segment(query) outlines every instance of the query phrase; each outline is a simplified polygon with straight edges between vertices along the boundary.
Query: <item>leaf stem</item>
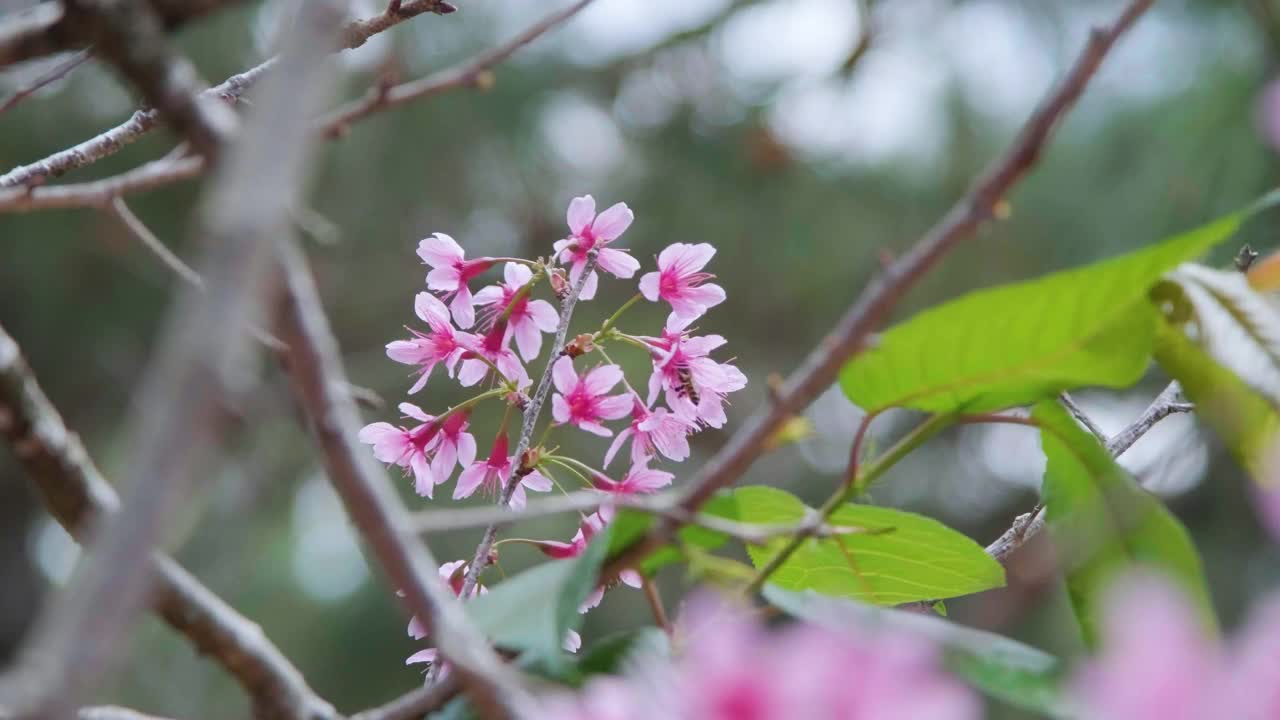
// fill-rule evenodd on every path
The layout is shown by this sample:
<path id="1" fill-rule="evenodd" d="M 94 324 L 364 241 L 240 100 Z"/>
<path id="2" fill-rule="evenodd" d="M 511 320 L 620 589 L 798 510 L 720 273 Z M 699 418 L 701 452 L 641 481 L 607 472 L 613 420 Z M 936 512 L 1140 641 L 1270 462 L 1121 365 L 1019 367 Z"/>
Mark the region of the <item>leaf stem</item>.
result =
<path id="1" fill-rule="evenodd" d="M 845 482 L 817 511 L 819 522 L 804 524 L 788 542 L 756 575 L 742 590 L 742 595 L 751 596 L 760 590 L 771 575 L 779 569 L 800 547 L 804 542 L 813 537 L 817 529 L 825 524 L 835 510 L 858 494 L 903 458 L 936 434 L 956 421 L 958 417 L 953 414 L 937 414 L 928 418 L 856 475 L 850 482 Z"/>
<path id="2" fill-rule="evenodd" d="M 613 328 L 615 324 L 622 315 L 636 303 L 644 297 L 641 293 L 637 293 L 629 299 L 615 312 L 608 318 L 603 323 L 599 331 L 594 334 L 593 341 L 597 341 L 606 333 Z"/>

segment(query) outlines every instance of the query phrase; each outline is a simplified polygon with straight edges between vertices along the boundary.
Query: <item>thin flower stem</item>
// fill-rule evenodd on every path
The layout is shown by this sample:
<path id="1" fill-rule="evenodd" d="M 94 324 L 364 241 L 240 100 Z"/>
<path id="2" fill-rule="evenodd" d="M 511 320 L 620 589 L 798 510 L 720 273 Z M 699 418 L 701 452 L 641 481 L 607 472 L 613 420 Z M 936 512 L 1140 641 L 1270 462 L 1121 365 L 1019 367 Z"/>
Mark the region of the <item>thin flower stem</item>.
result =
<path id="1" fill-rule="evenodd" d="M 875 412 L 866 414 L 860 423 L 851 446 L 850 456 L 843 486 L 847 488 L 855 483 L 860 462 L 862 450 L 866 434 L 872 422 L 879 413 Z"/>
<path id="2" fill-rule="evenodd" d="M 504 397 L 508 392 L 508 388 L 503 387 L 489 390 L 466 400 L 448 409 L 444 412 L 433 419 L 434 422 L 441 423 L 450 416 L 457 412 L 467 409 L 487 399 Z"/>
<path id="3" fill-rule="evenodd" d="M 571 458 L 564 456 L 553 455 L 543 456 L 543 460 L 559 465 L 568 470 L 581 479 L 585 486 L 589 488 L 594 486 L 590 481 L 588 475 L 595 472 L 590 467 Z M 587 474 L 584 474 L 584 469 Z"/>
<path id="4" fill-rule="evenodd" d="M 607 363 L 614 365 L 618 365 L 608 354 L 601 345 L 597 345 L 596 349 Z M 624 385 L 629 392 L 637 398 L 641 397 L 630 384 L 624 373 L 622 380 Z"/>
<path id="5" fill-rule="evenodd" d="M 644 297 L 641 293 L 637 293 L 628 300 L 602 324 L 601 329 L 594 334 L 593 341 L 597 341 L 606 333 L 611 330 L 622 315 L 635 304 Z"/>
<path id="6" fill-rule="evenodd" d="M 587 279 L 595 269 L 599 251 L 593 250 L 588 253 L 587 260 L 582 273 L 561 302 L 558 324 L 554 342 L 542 375 L 535 390 L 524 410 L 521 430 L 515 451 L 517 461 L 513 463 L 509 474 L 504 483 L 498 504 L 504 507 L 508 505 L 519 478 L 520 460 L 529 446 L 544 402 L 550 389 L 554 365 L 563 353 L 569 326 L 574 309 Z M 468 598 L 478 582 L 479 574 L 496 538 L 499 523 L 493 523 L 487 527 L 468 567 L 459 596 Z"/>
<path id="7" fill-rule="evenodd" d="M 485 259 L 495 263 L 500 262 L 508 262 L 522 264 L 539 271 L 543 270 L 543 265 L 539 262 L 523 258 L 509 257 L 487 257 Z"/>
<path id="8" fill-rule="evenodd" d="M 759 591 L 771 575 L 776 571 L 821 527 L 826 524 L 832 513 L 881 476 L 903 458 L 936 434 L 958 420 L 954 414 L 936 414 L 927 419 L 858 474 L 851 483 L 845 483 L 817 510 L 818 522 L 804 525 L 777 554 L 772 557 L 769 561 L 743 589 L 742 594 L 749 597 Z"/>
<path id="9" fill-rule="evenodd" d="M 655 623 L 669 636 L 673 634 L 673 629 L 667 617 L 661 596 L 657 587 L 649 578 L 643 578 L 642 583 L 642 587 L 645 597 L 649 604 L 654 617 Z"/>
<path id="10" fill-rule="evenodd" d="M 519 289 L 514 295 L 503 311 L 498 322 L 504 322 L 508 321 L 517 304 L 530 295 L 533 288 L 546 274 L 541 269 L 532 276 L 530 280 Z"/>

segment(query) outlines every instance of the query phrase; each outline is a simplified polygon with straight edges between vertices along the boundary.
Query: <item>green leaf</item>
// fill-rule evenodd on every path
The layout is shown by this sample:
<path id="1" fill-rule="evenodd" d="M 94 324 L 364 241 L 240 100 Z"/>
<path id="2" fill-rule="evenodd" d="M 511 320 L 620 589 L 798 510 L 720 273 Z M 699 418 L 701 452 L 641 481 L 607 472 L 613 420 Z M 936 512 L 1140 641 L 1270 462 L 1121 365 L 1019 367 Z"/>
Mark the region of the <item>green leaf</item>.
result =
<path id="1" fill-rule="evenodd" d="M 642 627 L 636 629 L 614 633 L 603 638 L 592 644 L 584 653 L 577 666 L 582 675 L 601 674 L 622 674 L 631 663 L 654 657 L 669 657 L 671 652 L 669 636 L 663 631 L 655 627 Z"/>
<path id="2" fill-rule="evenodd" d="M 594 588 L 598 572 L 610 546 L 612 528 L 608 527 L 593 539 L 584 552 L 576 558 L 546 562 L 503 581 L 487 592 L 466 603 L 465 607 L 472 620 L 496 646 L 509 650 L 530 652 L 553 669 L 564 662 L 562 644 L 567 633 L 580 627 L 583 620 L 577 609 Z"/>
<path id="3" fill-rule="evenodd" d="M 1196 405 L 1196 415 L 1206 421 L 1227 446 L 1235 458 L 1260 485 L 1274 484 L 1274 476 L 1265 466 L 1280 431 L 1280 417 L 1274 405 L 1237 375 L 1214 360 L 1208 352 L 1192 341 L 1178 327 L 1166 322 L 1161 324 L 1155 353 L 1157 361 L 1169 374 L 1180 382 L 1184 392 Z"/>
<path id="4" fill-rule="evenodd" d="M 648 530 L 656 519 L 651 515 L 638 510 L 620 509 L 611 525 L 614 529 L 610 555 L 627 547 Z M 681 544 L 712 552 L 722 546 L 729 538 L 724 534 L 695 525 L 686 525 L 678 533 Z M 668 545 L 650 553 L 640 565 L 641 572 L 651 577 L 659 568 L 682 561 L 685 557 L 678 547 Z M 711 498 L 701 509 L 701 514 L 730 519 L 735 519 L 735 505 L 728 493 L 722 492 Z"/>
<path id="5" fill-rule="evenodd" d="M 1053 535 L 1066 576 L 1068 590 L 1086 641 L 1095 645 L 1102 598 L 1110 579 L 1123 571 L 1139 565 L 1165 572 L 1198 602 L 1208 627 L 1216 625 L 1199 556 L 1185 528 L 1156 498 L 1142 489 L 1089 432 L 1080 427 L 1057 402 L 1045 401 L 1036 405 L 1032 414 L 1041 427 L 1041 439 L 1047 461 L 1043 490 L 1047 523 Z"/>
<path id="6" fill-rule="evenodd" d="M 848 503 L 837 509 L 830 518 L 830 526 L 879 530 L 887 532 L 843 534 L 807 541 L 772 575 L 771 582 L 783 588 L 793 590 L 812 589 L 820 593 L 857 599 L 879 605 L 888 605 L 961 596 L 1005 585 L 1004 569 L 971 539 L 928 517 L 895 509 Z M 775 488 L 754 485 L 732 492 L 739 522 L 786 525 L 799 522 L 812 512 L 795 496 Z M 764 546 L 748 546 L 748 552 L 756 568 L 763 567 L 788 541 L 780 537 Z"/>
<path id="7" fill-rule="evenodd" d="M 1057 659 L 1037 649 L 1002 636 L 962 626 L 940 617 L 875 607 L 859 602 L 822 596 L 811 592 L 797 593 L 769 584 L 762 591 L 767 601 L 794 617 L 833 629 L 858 632 L 877 631 L 923 639 L 941 650 L 945 667 L 983 692 L 1016 706 L 1055 718 L 1068 718 L 1074 716 L 1058 689 L 1063 669 Z"/>
<path id="8" fill-rule="evenodd" d="M 1249 211 L 1242 211 L 1144 249 L 1089 266 L 1052 274 L 1035 280 L 974 292 L 918 315 L 886 332 L 874 348 L 854 358 L 841 372 L 841 387 L 854 402 L 869 412 L 900 406 L 935 412 L 965 411 L 982 412 L 1032 402 L 1078 386 L 1126 387 L 1137 381 L 1146 369 L 1154 343 L 1158 315 L 1145 296 L 1163 274 L 1183 262 L 1196 257 L 1234 233 Z"/>

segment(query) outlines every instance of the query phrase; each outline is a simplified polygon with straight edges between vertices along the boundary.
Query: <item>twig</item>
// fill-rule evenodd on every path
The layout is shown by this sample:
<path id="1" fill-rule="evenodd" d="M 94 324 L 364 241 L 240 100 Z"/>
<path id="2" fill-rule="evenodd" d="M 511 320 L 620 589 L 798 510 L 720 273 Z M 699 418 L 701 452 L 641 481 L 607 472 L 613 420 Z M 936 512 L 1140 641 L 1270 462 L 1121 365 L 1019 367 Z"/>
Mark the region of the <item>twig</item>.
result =
<path id="1" fill-rule="evenodd" d="M 547 362 L 535 391 L 522 413 L 522 424 L 511 469 L 504 483 L 497 505 L 501 508 L 506 508 L 517 485 L 523 457 L 529 447 L 542 407 L 550 388 L 555 363 L 563 355 L 566 338 L 573 312 L 586 281 L 595 270 L 599 251 L 593 248 L 587 254 L 587 259 L 582 272 L 561 302 L 558 324 Z M 459 596 L 466 598 L 476 586 L 480 572 L 487 564 L 500 523 L 493 523 L 487 526 L 465 575 Z"/>
<path id="2" fill-rule="evenodd" d="M 65 77 L 90 58 L 90 52 L 86 49 L 75 53 L 29 83 L 16 91 L 2 103 L 0 103 L 0 114 L 2 114 L 43 88 Z"/>
<path id="3" fill-rule="evenodd" d="M 21 212 L 49 209 L 99 206 L 116 196 L 149 190 L 200 175 L 206 168 L 200 157 L 185 157 L 174 161 L 155 161 L 116 176 L 96 181 L 48 187 L 13 187 L 0 191 L 0 212 L 12 211 Z M 32 165 L 18 168 L 0 178 L 0 187 L 30 184 L 90 163 L 118 151 L 120 147 L 156 125 L 157 119 L 152 111 L 138 111 L 130 121 L 110 131 Z M 484 74 L 476 75 L 476 68 L 487 70 L 578 10 L 591 0 L 580 0 L 577 4 L 546 18 L 506 43 L 448 70 L 402 87 L 412 96 L 362 112 L 359 117 L 409 101 L 433 96 L 445 91 L 467 86 Z M 223 97 L 237 97 L 274 63 L 273 59 L 214 88 L 210 92 L 221 92 Z M 354 120 L 345 116 L 349 109 L 339 111 L 320 123 L 329 138 L 334 138 L 339 128 Z M 411 4 L 407 2 L 402 5 L 400 18 Z M 221 89 L 233 80 L 237 81 L 225 91 Z"/>
<path id="4" fill-rule="evenodd" d="M 129 708 L 114 706 L 91 706 L 80 708 L 75 714 L 75 719 L 80 720 L 167 720 L 161 717 L 145 714 Z M 10 713 L 4 708 L 0 706 L 0 720 L 17 720 L 16 716 Z"/>
<path id="5" fill-rule="evenodd" d="M 182 279 L 195 287 L 203 289 L 205 284 L 199 274 L 161 242 L 131 210 L 118 195 L 111 202 L 104 206 L 104 211 L 115 219 L 159 259 L 167 267 Z"/>
<path id="6" fill-rule="evenodd" d="M 642 578 L 642 588 L 657 626 L 670 636 L 674 632 L 667 616 L 660 592 L 655 583 L 649 578 Z"/>
<path id="7" fill-rule="evenodd" d="M 192 63 L 172 48 L 166 37 L 162 19 L 151 4 L 143 0 L 64 0 L 65 20 L 76 24 L 93 45 L 95 54 L 107 61 L 138 89 L 146 100 L 164 116 L 174 128 L 202 156 L 214 158 L 225 140 L 234 132 L 238 119 L 228 107 L 200 95 L 208 87 L 199 77 Z"/>
<path id="8" fill-rule="evenodd" d="M 326 469 L 351 518 L 392 580 L 404 591 L 411 606 L 455 669 L 476 706 L 493 717 L 517 716 L 529 700 L 517 680 L 467 618 L 460 603 L 438 579 L 436 559 L 409 528 L 407 512 L 370 455 L 354 441 L 360 427 L 359 414 L 348 390 L 339 352 L 302 253 L 291 240 L 281 240 L 278 253 L 285 289 L 280 316 L 281 332 L 289 346 L 289 368 L 323 454 Z"/>
<path id="9" fill-rule="evenodd" d="M 152 604 L 156 612 L 176 630 L 185 635 L 202 654 L 206 654 L 235 677 L 252 699 L 256 717 L 300 720 L 335 717 L 334 709 L 307 686 L 302 676 L 256 624 L 236 612 L 171 559 L 158 553 L 154 558 L 156 578 Z M 78 541 L 84 541 L 91 527 L 119 509 L 119 499 L 86 452 L 78 437 L 66 427 L 63 419 L 42 390 L 14 340 L 0 326 L 0 433 L 6 438 L 21 465 L 55 519 Z"/>
<path id="10" fill-rule="evenodd" d="M 1085 427 L 1091 434 L 1101 442 L 1105 444 L 1107 441 L 1106 433 L 1090 419 L 1067 392 L 1062 392 L 1059 397 L 1059 402 L 1065 407 L 1075 420 Z"/>
<path id="11" fill-rule="evenodd" d="M 456 675 L 450 675 L 429 687 L 420 687 L 382 706 L 362 711 L 352 716 L 349 720 L 419 720 L 423 716 L 439 709 L 459 694 L 461 687 Z"/>
<path id="12" fill-rule="evenodd" d="M 1037 107 L 1008 151 L 978 179 L 967 194 L 912 248 L 889 265 L 885 273 L 866 288 L 837 325 L 783 385 L 773 402 L 753 415 L 691 481 L 682 506 L 694 510 L 745 473 L 770 438 L 787 419 L 804 408 L 833 383 L 841 367 L 861 348 L 900 298 L 950 250 L 995 217 L 996 207 L 1033 165 L 1062 116 L 1074 105 L 1114 44 L 1150 6 L 1153 0 L 1131 0 L 1116 21 L 1105 29 L 1094 29 L 1083 51 L 1059 86 Z M 663 522 L 608 562 L 602 574 L 608 579 L 672 539 L 679 523 Z"/>
<path id="13" fill-rule="evenodd" d="M 158 113 L 150 108 L 137 111 L 125 122 L 90 139 L 31 164 L 18 167 L 0 177 L 0 187 L 28 186 L 46 181 L 114 154 L 161 124 Z M 448 14 L 456 10 L 453 5 L 442 0 L 406 0 L 395 14 L 384 13 L 369 19 L 352 21 L 342 31 L 341 49 L 353 49 L 361 46 L 371 37 L 409 19 L 425 13 Z M 254 67 L 230 77 L 222 83 L 206 91 L 203 95 L 233 102 L 276 65 L 278 58 L 272 58 Z M 194 174 L 168 177 L 167 182 L 193 177 L 202 170 L 196 169 Z M 52 3 L 38 7 L 50 8 Z"/>
<path id="14" fill-rule="evenodd" d="M 573 4 L 550 14 L 508 41 L 459 65 L 421 79 L 386 88 L 374 88 L 363 98 L 347 105 L 327 117 L 321 124 L 332 134 L 341 134 L 346 126 L 375 112 L 458 88 L 484 86 L 490 70 L 539 37 L 570 18 L 593 0 L 576 0 Z"/>
<path id="15" fill-rule="evenodd" d="M 94 28 L 72 12 L 67 12 L 62 3 L 42 3 L 32 8 L 0 18 L 0 67 L 66 51 L 78 50 L 91 43 Z M 149 0 L 149 4 L 157 14 L 164 30 L 173 30 L 189 21 L 207 15 L 236 0 Z"/>
<path id="16" fill-rule="evenodd" d="M 270 243 L 287 231 L 309 156 L 309 135 L 292 131 L 320 106 L 331 74 L 321 60 L 335 31 L 332 4 L 313 5 L 290 34 L 277 72 L 272 76 L 201 207 L 197 228 L 206 259 L 201 270 L 208 290 L 182 289 L 142 387 L 134 428 L 131 473 L 122 511 L 109 519 L 90 544 L 79 573 L 39 619 L 21 656 L 22 695 L 13 705 L 22 713 L 54 717 L 66 716 L 119 655 L 117 644 L 140 608 L 153 575 L 149 555 L 189 495 L 195 472 L 212 442 L 226 399 L 233 398 L 251 381 L 249 330 L 266 284 Z"/>
<path id="17" fill-rule="evenodd" d="M 1194 406 L 1183 401 L 1180 385 L 1175 381 L 1169 384 L 1152 402 L 1136 420 L 1108 440 L 1099 430 L 1096 434 L 1112 456 L 1117 458 L 1130 448 L 1158 422 L 1172 414 L 1192 411 Z M 1018 549 L 1043 529 L 1045 522 L 1044 506 L 1041 502 L 1030 512 L 1017 516 L 1010 528 L 986 548 L 988 554 L 1003 564 Z M 1071 409 L 1072 414 L 1088 428 L 1096 427 L 1079 408 Z"/>

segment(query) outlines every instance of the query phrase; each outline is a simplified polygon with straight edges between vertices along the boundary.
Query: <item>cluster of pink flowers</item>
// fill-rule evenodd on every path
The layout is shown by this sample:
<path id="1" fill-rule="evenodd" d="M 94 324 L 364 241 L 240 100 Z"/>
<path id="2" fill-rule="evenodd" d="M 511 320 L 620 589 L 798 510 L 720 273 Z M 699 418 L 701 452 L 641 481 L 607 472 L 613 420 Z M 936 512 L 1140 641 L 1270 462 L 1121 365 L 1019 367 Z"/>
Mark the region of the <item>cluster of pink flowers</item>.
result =
<path id="1" fill-rule="evenodd" d="M 578 533 L 571 541 L 528 540 L 552 558 L 575 557 L 612 517 L 616 503 L 626 496 L 655 492 L 673 483 L 674 474 L 650 465 L 689 457 L 689 436 L 704 427 L 721 428 L 726 421 L 725 396 L 746 386 L 746 377 L 735 367 L 710 356 L 726 342 L 722 336 L 694 336 L 691 325 L 708 310 L 724 301 L 725 293 L 706 269 L 716 250 L 709 244 L 674 243 L 657 255 L 656 270 L 640 276 L 637 291 L 597 332 L 574 335 L 566 347 L 554 347 L 547 360 L 554 388 L 547 431 L 573 428 L 612 440 L 598 463 L 560 455 L 544 433 L 522 457 L 514 456 L 508 419 L 497 430 L 487 453 L 481 453 L 470 427 L 472 408 L 487 400 L 525 409 L 534 383 L 526 366 L 542 353 L 544 333 L 555 335 L 561 320 L 554 304 L 533 294 L 544 280 L 547 294 L 560 301 L 577 287 L 579 301 L 596 297 L 600 271 L 624 280 L 635 278 L 642 264 L 626 250 L 613 245 L 633 223 L 634 215 L 624 202 L 598 213 L 590 195 L 574 198 L 567 210 L 568 235 L 554 243 L 551 257 L 534 259 L 486 257 L 470 258 L 452 237 L 439 232 L 419 242 L 418 255 L 428 267 L 426 290 L 417 294 L 413 310 L 424 326 L 407 328 L 411 336 L 387 344 L 388 358 L 413 367 L 416 377 L 408 394 L 423 391 L 438 365 L 458 386 L 478 388 L 476 396 L 434 415 L 409 402 L 400 403 L 403 423 L 375 422 L 363 428 L 359 437 L 381 462 L 401 467 L 419 495 L 430 498 L 460 470 L 451 497 L 461 500 L 479 491 L 501 498 L 508 493 L 511 508 L 523 508 L 529 492 L 548 492 L 559 483 L 557 474 L 602 493 L 600 510 L 582 517 Z M 664 327 L 654 334 L 631 334 L 618 327 L 619 317 L 639 300 L 664 303 L 672 308 Z M 642 396 L 604 350 L 618 345 L 621 352 L 636 348 L 646 353 L 653 364 Z M 629 462 L 620 475 L 607 472 L 629 441 Z M 501 281 L 473 290 L 484 274 L 501 266 Z M 454 578 L 462 565 L 450 563 L 441 568 L 442 577 Z M 640 581 L 636 573 L 625 573 L 622 581 L 636 586 Z M 584 604 L 584 611 L 600 601 L 601 588 Z M 410 660 L 430 661 L 435 655 L 423 650 Z"/>
<path id="2" fill-rule="evenodd" d="M 1259 602 L 1250 619 L 1230 643 L 1221 643 L 1206 630 L 1203 619 L 1178 591 L 1163 580 L 1148 576 L 1126 578 L 1112 591 L 1105 620 L 1103 653 L 1078 674 L 1074 686 L 1085 716 L 1094 720 L 1274 720 L 1280 717 L 1280 594 Z"/>
<path id="3" fill-rule="evenodd" d="M 935 647 L 914 638 L 874 633 L 845 634 L 806 624 L 796 624 L 779 631 L 768 631 L 745 610 L 703 597 L 695 599 L 678 624 L 674 640 L 678 656 L 673 664 L 659 658 L 639 663 L 628 676 L 595 678 L 577 695 L 557 695 L 544 702 L 540 717 L 549 720 L 648 720 L 655 717 L 682 720 L 789 720 L 793 718 L 871 718 L 889 720 L 975 720 L 982 715 L 978 696 L 942 671 Z"/>

